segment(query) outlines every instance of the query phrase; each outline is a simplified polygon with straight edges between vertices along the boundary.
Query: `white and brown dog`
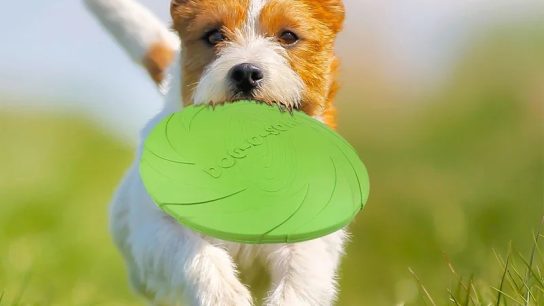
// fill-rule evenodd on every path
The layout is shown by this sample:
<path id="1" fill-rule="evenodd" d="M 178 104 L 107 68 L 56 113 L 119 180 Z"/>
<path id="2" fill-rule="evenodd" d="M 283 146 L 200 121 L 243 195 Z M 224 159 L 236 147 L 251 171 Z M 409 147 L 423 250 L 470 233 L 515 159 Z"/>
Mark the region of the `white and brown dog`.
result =
<path id="1" fill-rule="evenodd" d="M 338 62 L 334 53 L 334 41 L 344 22 L 344 8 L 342 0 L 173 0 L 171 6 L 174 34 L 142 6 L 130 0 L 85 0 L 88 6 L 133 58 L 145 67 L 154 81 L 165 91 L 166 101 L 163 110 L 143 129 L 142 139 L 159 120 L 189 104 L 214 103 L 249 98 L 277 104 L 290 109 L 299 109 L 331 126 L 335 127 L 335 112 L 333 101 L 337 88 L 337 74 Z M 114 238 L 126 260 L 134 288 L 156 304 L 179 305 L 187 302 L 201 306 L 253 306 L 253 299 L 249 290 L 238 278 L 236 263 L 246 266 L 261 258 L 270 271 L 272 284 L 264 305 L 301 306 L 333 305 L 337 293 L 336 274 L 346 238 L 346 231 L 342 230 L 319 239 L 296 244 L 249 245 L 220 241 L 194 232 L 184 227 L 158 209 L 144 189 L 135 162 L 119 188 L 111 209 L 111 226 Z"/>

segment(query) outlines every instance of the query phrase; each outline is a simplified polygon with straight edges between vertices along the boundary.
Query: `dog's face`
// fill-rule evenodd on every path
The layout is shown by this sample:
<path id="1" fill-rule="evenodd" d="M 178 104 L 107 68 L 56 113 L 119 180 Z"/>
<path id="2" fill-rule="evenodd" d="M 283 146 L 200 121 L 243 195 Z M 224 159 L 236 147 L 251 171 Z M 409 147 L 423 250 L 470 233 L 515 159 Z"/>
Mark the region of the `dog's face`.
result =
<path id="1" fill-rule="evenodd" d="M 173 0 L 171 10 L 175 29 L 182 39 L 183 85 L 182 91 L 185 103 L 220 103 L 226 101 L 249 98 L 280 104 L 287 108 L 303 108 L 307 113 L 316 114 L 325 106 L 335 86 L 335 68 L 334 43 L 337 33 L 341 30 L 344 18 L 344 8 L 341 0 Z"/>

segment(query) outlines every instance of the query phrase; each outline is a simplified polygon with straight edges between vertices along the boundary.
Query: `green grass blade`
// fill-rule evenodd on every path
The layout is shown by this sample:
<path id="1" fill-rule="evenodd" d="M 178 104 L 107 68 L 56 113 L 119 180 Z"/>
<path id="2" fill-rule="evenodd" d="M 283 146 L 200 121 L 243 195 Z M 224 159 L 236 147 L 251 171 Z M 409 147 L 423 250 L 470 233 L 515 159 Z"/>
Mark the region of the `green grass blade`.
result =
<path id="1" fill-rule="evenodd" d="M 534 241 L 529 261 L 527 264 L 527 270 L 525 280 L 526 288 L 527 286 L 527 291 L 525 300 L 526 302 L 525 306 L 529 306 L 529 296 L 531 293 L 531 291 L 528 285 L 532 275 L 533 276 L 534 275 L 533 266 L 536 250 L 539 242 L 539 238 L 541 235 L 542 228 L 544 225 L 544 218 L 542 218 L 541 221 L 540 226 L 537 233 L 533 239 Z"/>
<path id="2" fill-rule="evenodd" d="M 520 257 L 520 258 L 524 264 L 525 264 L 528 269 L 527 273 L 531 275 L 532 277 L 527 278 L 526 284 L 528 284 L 531 279 L 535 280 L 538 284 L 539 286 L 544 287 L 544 283 L 543 281 L 532 268 L 532 264 L 524 258 L 522 257 Z"/>
<path id="3" fill-rule="evenodd" d="M 503 291 L 505 281 L 508 270 L 511 255 L 509 250 L 508 256 L 507 257 L 506 262 L 504 266 L 504 272 L 503 272 L 499 288 L 495 290 L 498 292 L 497 299 L 495 306 L 500 306 L 501 299 L 504 294 L 506 296 L 504 292 Z"/>
<path id="4" fill-rule="evenodd" d="M 469 306 L 470 301 L 471 297 L 471 292 L 470 287 L 472 286 L 473 280 L 473 276 L 472 274 L 470 279 L 469 280 L 469 284 L 467 289 L 466 287 L 466 293 L 464 306 Z"/>
<path id="5" fill-rule="evenodd" d="M 482 305 L 482 303 L 479 295 L 474 284 L 475 283 L 472 283 L 471 290 L 473 291 L 475 299 L 475 305 Z"/>
<path id="6" fill-rule="evenodd" d="M 429 301 L 431 305 L 435 306 L 437 305 L 432 297 L 429 292 L 423 284 L 415 272 L 410 268 L 408 268 L 409 271 L 412 275 L 418 284 L 420 288 Z"/>
<path id="7" fill-rule="evenodd" d="M 449 288 L 447 291 L 449 295 L 450 298 L 449 298 L 451 302 L 455 304 L 455 306 L 462 306 L 459 302 L 455 297 L 455 296 Z"/>
<path id="8" fill-rule="evenodd" d="M 519 305 L 523 305 L 523 302 L 518 300 L 512 296 L 505 292 L 498 289 L 494 287 L 491 288 L 497 291 L 503 296 L 511 300 L 517 304 Z"/>

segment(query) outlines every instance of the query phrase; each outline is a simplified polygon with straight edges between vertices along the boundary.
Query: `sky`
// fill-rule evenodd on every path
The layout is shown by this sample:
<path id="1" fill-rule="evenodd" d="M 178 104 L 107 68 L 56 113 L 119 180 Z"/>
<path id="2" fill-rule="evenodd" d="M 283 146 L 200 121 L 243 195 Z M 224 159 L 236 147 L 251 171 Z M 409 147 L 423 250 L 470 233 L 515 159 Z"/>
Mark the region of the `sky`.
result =
<path id="1" fill-rule="evenodd" d="M 134 140 L 141 125 L 161 107 L 161 97 L 142 69 L 132 63 L 125 54 L 103 30 L 78 0 L 28 0 L 5 2 L 0 13 L 0 108 L 21 107 L 30 110 L 79 111 L 88 115 L 106 128 Z M 452 65 L 473 36 L 490 24 L 530 18 L 544 18 L 544 0 L 346 0 L 347 20 L 345 31 L 340 37 L 337 49 L 339 53 L 351 62 L 344 70 L 357 69 L 358 58 L 378 54 L 383 63 L 384 73 L 401 84 L 409 81 L 428 87 L 447 74 Z M 142 0 L 141 2 L 168 22 L 168 0 Z"/>

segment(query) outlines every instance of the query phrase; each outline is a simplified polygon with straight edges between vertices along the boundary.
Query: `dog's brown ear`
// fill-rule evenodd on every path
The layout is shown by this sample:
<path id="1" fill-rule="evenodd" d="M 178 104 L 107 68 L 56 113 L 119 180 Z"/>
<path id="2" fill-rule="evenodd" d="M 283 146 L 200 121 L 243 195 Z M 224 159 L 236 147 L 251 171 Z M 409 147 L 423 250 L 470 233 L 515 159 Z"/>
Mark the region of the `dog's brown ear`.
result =
<path id="1" fill-rule="evenodd" d="M 343 0 L 317 0 L 318 6 L 318 12 L 320 20 L 323 20 L 336 34 L 342 30 L 345 18 L 345 8 Z"/>
<path id="2" fill-rule="evenodd" d="M 189 0 L 171 0 L 171 7 L 176 7 L 180 5 L 186 4 Z"/>
<path id="3" fill-rule="evenodd" d="M 194 0 L 171 0 L 170 8 L 170 12 L 175 24 L 178 19 L 184 10 L 184 9 L 189 2 L 194 2 Z"/>

